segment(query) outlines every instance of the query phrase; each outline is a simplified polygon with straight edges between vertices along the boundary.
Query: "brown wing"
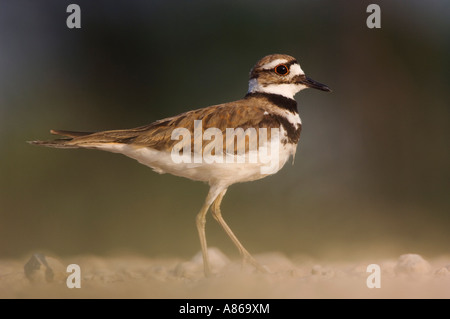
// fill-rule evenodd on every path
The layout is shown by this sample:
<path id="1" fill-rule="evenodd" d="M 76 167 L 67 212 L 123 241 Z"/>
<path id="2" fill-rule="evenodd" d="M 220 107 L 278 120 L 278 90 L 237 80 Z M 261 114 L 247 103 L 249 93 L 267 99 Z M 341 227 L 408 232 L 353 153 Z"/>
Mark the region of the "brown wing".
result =
<path id="1" fill-rule="evenodd" d="M 230 103 L 215 106 L 188 112 L 161 122 L 148 128 L 148 129 L 133 140 L 133 145 L 140 145 L 160 150 L 171 150 L 174 144 L 178 143 L 180 140 L 172 140 L 172 133 L 175 128 L 185 128 L 189 131 L 191 138 L 191 149 L 194 150 L 196 143 L 203 140 L 194 138 L 195 120 L 201 120 L 201 129 L 202 137 L 206 129 L 212 128 L 216 128 L 222 133 L 223 141 L 225 147 L 226 128 L 241 128 L 245 130 L 250 127 L 258 128 L 258 124 L 262 122 L 264 115 L 264 109 L 256 105 L 249 105 L 248 102 L 237 101 Z M 203 148 L 210 142 L 202 141 Z M 199 132 L 199 125 L 195 130 Z"/>
<path id="2" fill-rule="evenodd" d="M 50 133 L 55 135 L 59 135 L 73 138 L 76 137 L 89 135 L 93 133 L 94 132 L 83 132 L 75 131 L 57 130 L 50 130 Z"/>
<path id="3" fill-rule="evenodd" d="M 244 99 L 238 101 L 209 107 L 191 111 L 172 117 L 157 121 L 151 124 L 131 129 L 104 131 L 93 133 L 76 132 L 66 131 L 53 131 L 51 133 L 72 137 L 68 139 L 59 140 L 53 146 L 52 142 L 34 142 L 34 144 L 44 145 L 54 147 L 94 147 L 101 144 L 116 143 L 129 144 L 139 147 L 147 147 L 159 150 L 170 151 L 179 140 L 172 140 L 172 131 L 177 128 L 186 128 L 191 133 L 191 150 L 195 150 L 194 141 L 194 128 L 195 120 L 202 120 L 202 135 L 207 128 L 217 128 L 222 132 L 223 138 L 223 146 L 226 147 L 226 128 L 241 128 L 244 130 L 251 128 L 267 127 L 265 128 L 280 127 L 281 122 L 274 117 L 269 116 L 270 108 L 266 101 L 259 99 Z M 202 144 L 204 148 L 209 142 L 204 142 Z M 245 145 L 248 150 L 248 138 Z"/>

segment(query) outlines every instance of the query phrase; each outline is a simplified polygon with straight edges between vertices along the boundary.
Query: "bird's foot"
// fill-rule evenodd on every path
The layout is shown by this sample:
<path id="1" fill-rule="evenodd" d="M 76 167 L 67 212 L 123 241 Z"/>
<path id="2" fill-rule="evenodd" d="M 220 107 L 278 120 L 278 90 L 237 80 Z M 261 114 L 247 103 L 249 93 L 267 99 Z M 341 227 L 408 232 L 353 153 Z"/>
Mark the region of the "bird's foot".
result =
<path id="1" fill-rule="evenodd" d="M 263 265 L 262 265 L 258 262 L 250 255 L 243 255 L 242 264 L 243 268 L 246 264 L 248 264 L 252 265 L 256 269 L 258 273 L 268 274 L 272 273 L 271 272 L 267 266 Z"/>

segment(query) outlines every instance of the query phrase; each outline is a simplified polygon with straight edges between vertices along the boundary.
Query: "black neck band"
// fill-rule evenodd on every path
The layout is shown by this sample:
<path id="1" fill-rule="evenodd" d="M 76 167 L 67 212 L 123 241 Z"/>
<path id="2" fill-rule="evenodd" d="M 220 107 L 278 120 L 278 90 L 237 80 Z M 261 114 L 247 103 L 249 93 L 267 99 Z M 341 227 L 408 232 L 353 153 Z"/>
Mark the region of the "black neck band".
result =
<path id="1" fill-rule="evenodd" d="M 254 93 L 249 93 L 244 97 L 246 98 L 250 98 L 254 97 L 259 98 L 265 98 L 270 102 L 276 105 L 281 108 L 285 109 L 293 113 L 298 113 L 297 104 L 295 100 L 278 94 L 266 93 L 256 92 L 252 92 Z"/>

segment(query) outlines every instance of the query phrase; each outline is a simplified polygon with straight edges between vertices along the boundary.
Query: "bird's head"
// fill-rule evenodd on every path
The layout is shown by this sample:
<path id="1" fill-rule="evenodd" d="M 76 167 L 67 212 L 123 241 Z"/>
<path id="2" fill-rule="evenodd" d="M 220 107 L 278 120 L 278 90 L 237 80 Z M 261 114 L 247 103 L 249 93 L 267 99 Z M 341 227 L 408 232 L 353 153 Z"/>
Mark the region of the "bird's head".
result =
<path id="1" fill-rule="evenodd" d="M 248 93 L 267 93 L 281 95 L 288 98 L 293 99 L 295 94 L 301 90 L 307 88 L 313 88 L 328 92 L 332 90 L 327 86 L 313 80 L 305 75 L 299 64 L 295 58 L 291 56 L 282 54 L 274 54 L 266 56 L 257 62 L 250 72 L 249 88 Z"/>

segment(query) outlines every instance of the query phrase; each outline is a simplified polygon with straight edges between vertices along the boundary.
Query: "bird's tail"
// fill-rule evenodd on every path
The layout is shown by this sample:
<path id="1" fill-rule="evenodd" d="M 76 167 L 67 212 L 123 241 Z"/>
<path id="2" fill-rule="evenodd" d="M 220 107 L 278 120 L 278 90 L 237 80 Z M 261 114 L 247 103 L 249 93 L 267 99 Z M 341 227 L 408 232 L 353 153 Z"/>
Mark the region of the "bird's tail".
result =
<path id="1" fill-rule="evenodd" d="M 73 140 L 73 138 L 84 136 L 92 134 L 92 132 L 78 132 L 74 131 L 56 130 L 50 130 L 50 133 L 56 135 L 64 136 L 66 138 L 61 138 L 49 141 L 29 141 L 27 142 L 31 144 L 43 146 L 55 148 L 79 148 L 80 146 L 72 144 L 67 143 Z"/>

